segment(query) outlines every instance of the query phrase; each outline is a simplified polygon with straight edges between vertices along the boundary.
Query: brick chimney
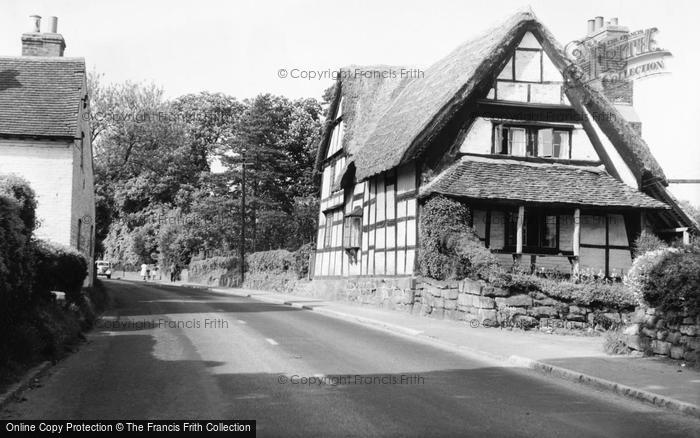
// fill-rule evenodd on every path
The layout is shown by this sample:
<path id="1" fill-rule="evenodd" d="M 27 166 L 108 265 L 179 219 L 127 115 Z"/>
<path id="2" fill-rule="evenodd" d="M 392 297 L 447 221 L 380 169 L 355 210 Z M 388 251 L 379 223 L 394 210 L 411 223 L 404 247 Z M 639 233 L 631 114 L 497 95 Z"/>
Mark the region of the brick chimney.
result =
<path id="1" fill-rule="evenodd" d="M 609 68 L 616 69 L 625 68 L 622 60 L 609 55 L 615 51 L 606 53 L 602 49 L 606 43 L 630 33 L 627 27 L 619 25 L 618 18 L 612 18 L 607 22 L 601 15 L 587 21 L 587 29 L 586 38 L 587 42 L 596 45 L 597 56 L 594 62 L 598 71 L 604 71 Z M 616 107 L 637 132 L 641 135 L 641 122 L 633 106 L 634 87 L 632 81 L 618 79 L 614 81 L 596 80 L 605 95 Z"/>
<path id="2" fill-rule="evenodd" d="M 62 57 L 66 46 L 63 36 L 57 32 L 57 17 L 48 17 L 48 29 L 43 33 L 40 31 L 41 17 L 37 15 L 30 16 L 31 28 L 30 32 L 22 34 L 22 56 Z"/>

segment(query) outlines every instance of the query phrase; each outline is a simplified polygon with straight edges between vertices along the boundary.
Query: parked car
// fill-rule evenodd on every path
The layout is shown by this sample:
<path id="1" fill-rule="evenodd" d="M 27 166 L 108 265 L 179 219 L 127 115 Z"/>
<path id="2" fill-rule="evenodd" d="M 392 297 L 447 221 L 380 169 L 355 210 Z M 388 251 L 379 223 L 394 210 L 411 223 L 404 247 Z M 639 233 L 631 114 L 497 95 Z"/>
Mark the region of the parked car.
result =
<path id="1" fill-rule="evenodd" d="M 101 276 L 106 276 L 109 280 L 111 277 L 112 271 L 112 267 L 110 262 L 99 260 L 101 261 L 96 261 L 96 272 L 98 276 L 103 275 Z"/>

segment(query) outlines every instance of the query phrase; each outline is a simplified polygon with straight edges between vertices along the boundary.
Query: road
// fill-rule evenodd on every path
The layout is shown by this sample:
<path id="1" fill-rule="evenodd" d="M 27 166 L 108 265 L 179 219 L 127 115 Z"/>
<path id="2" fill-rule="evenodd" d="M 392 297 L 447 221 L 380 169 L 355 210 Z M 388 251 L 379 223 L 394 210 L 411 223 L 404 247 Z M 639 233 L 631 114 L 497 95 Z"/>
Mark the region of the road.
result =
<path id="1" fill-rule="evenodd" d="M 105 281 L 115 304 L 77 352 L 57 364 L 38 386 L 25 392 L 23 401 L 8 405 L 0 414 L 5 419 L 257 419 L 258 436 L 595 436 L 618 437 L 699 436 L 700 421 L 517 368 L 503 366 L 398 335 L 303 310 L 241 298 L 210 294 L 202 290 L 113 280 Z"/>

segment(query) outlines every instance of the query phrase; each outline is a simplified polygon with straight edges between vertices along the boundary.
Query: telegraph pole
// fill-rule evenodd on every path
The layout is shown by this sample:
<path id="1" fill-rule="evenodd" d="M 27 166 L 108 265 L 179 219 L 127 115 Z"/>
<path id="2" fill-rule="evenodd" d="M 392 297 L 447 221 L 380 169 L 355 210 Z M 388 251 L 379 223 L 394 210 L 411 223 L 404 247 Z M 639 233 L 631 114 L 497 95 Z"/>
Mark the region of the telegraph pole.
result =
<path id="1" fill-rule="evenodd" d="M 246 163 L 243 161 L 242 166 L 241 198 L 241 222 L 240 251 L 240 259 L 239 263 L 240 277 L 241 286 L 242 288 L 245 277 L 245 175 Z"/>

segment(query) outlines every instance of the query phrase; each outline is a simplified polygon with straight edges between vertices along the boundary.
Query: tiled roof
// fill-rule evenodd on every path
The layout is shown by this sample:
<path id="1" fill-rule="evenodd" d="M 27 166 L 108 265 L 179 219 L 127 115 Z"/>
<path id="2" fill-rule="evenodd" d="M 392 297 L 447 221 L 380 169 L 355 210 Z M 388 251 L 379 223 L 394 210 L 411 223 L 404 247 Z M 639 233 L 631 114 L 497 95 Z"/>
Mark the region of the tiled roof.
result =
<path id="1" fill-rule="evenodd" d="M 0 57 L 0 135 L 68 136 L 74 138 L 77 134 L 78 116 L 82 98 L 86 91 L 82 89 L 85 78 L 85 61 L 81 58 L 45 57 Z"/>
<path id="2" fill-rule="evenodd" d="M 540 203 L 606 207 L 627 207 L 667 209 L 667 205 L 618 181 L 600 168 L 546 163 L 534 163 L 507 159 L 466 156 L 438 175 L 421 189 L 420 196 L 426 196 L 433 193 L 476 199 L 515 201 L 525 203 Z"/>

